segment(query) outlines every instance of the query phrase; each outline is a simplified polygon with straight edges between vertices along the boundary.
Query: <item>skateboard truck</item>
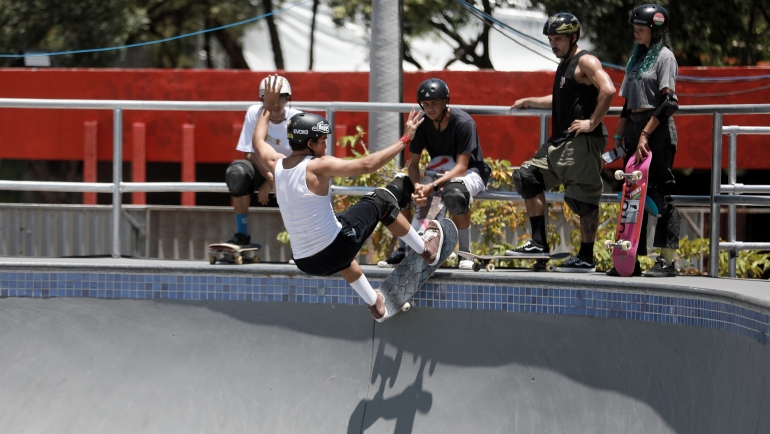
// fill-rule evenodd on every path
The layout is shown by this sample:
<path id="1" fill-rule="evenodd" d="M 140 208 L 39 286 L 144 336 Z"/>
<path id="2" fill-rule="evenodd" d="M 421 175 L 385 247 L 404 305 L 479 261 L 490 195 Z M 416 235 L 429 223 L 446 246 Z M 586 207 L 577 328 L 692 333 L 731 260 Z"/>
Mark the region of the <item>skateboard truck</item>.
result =
<path id="1" fill-rule="evenodd" d="M 604 244 L 604 247 L 609 250 L 613 248 L 614 247 L 618 247 L 623 251 L 627 251 L 631 249 L 632 245 L 631 241 L 625 240 L 619 240 L 615 242 L 611 240 L 606 240 Z"/>
<path id="2" fill-rule="evenodd" d="M 641 171 L 637 170 L 631 173 L 626 173 L 621 170 L 617 170 L 614 175 L 616 180 L 621 180 L 625 179 L 634 183 L 639 180 L 641 180 L 643 175 Z"/>

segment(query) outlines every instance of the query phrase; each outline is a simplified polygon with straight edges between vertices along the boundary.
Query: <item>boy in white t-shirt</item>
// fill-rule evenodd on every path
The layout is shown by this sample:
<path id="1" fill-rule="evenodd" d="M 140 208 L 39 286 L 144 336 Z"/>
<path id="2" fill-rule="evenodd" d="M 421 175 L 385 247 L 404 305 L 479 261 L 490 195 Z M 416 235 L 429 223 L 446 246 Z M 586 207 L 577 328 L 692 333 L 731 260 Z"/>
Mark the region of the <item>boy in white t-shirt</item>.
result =
<path id="1" fill-rule="evenodd" d="M 244 153 L 244 160 L 235 160 L 228 168 L 226 172 L 226 182 L 233 199 L 236 224 L 236 231 L 232 238 L 225 242 L 244 246 L 251 245 L 251 239 L 248 229 L 248 209 L 250 205 L 252 193 L 256 192 L 259 203 L 263 205 L 270 203 L 270 192 L 274 188 L 272 180 L 267 178 L 267 172 L 258 162 L 252 146 L 252 139 L 259 116 L 262 110 L 262 105 L 252 105 L 247 111 L 238 143 L 236 149 Z M 287 136 L 287 123 L 290 118 L 301 111 L 285 107 L 291 99 L 291 88 L 289 82 L 284 77 L 279 77 L 281 94 L 275 107 L 269 107 L 270 113 L 270 119 L 266 141 L 279 153 L 285 155 L 291 155 L 291 150 Z M 264 104 L 265 88 L 267 77 L 260 84 L 260 98 Z"/>

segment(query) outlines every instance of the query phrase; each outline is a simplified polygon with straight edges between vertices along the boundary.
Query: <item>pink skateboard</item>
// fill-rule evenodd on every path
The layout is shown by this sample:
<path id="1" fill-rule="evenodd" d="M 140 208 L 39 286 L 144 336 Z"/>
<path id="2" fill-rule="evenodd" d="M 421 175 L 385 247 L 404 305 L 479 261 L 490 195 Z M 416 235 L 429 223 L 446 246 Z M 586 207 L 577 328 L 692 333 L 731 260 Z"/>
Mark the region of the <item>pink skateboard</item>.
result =
<path id="1" fill-rule="evenodd" d="M 613 250 L 613 264 L 618 273 L 623 276 L 631 276 L 634 270 L 638 245 L 646 199 L 648 174 L 652 155 L 651 151 L 646 158 L 639 163 L 636 162 L 635 155 L 631 156 L 623 171 L 619 170 L 615 172 L 615 178 L 619 180 L 624 179 L 620 204 L 620 210 L 615 240 L 605 240 L 605 247 Z"/>

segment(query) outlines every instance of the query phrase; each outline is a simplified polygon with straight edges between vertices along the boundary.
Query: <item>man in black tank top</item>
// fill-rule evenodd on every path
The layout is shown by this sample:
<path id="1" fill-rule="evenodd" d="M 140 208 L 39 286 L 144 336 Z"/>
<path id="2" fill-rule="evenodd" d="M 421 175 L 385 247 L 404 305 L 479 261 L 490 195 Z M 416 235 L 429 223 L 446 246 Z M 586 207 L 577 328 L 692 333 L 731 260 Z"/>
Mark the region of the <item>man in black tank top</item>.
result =
<path id="1" fill-rule="evenodd" d="M 547 35 L 553 52 L 561 61 L 557 69 L 551 95 L 519 99 L 512 105 L 512 109 L 540 108 L 552 110 L 552 129 L 550 138 L 541 146 L 532 159 L 524 163 L 514 172 L 513 179 L 516 190 L 524 198 L 532 229 L 532 238 L 517 248 L 506 252 L 510 256 L 538 253 L 548 254 L 545 191 L 564 183 L 565 189 L 565 203 L 580 217 L 581 245 L 579 253 L 554 269 L 561 272 L 595 272 L 593 253 L 599 214 L 599 201 L 603 187 L 601 176 L 602 161 L 601 154 L 607 142 L 607 131 L 602 122 L 615 93 L 615 88 L 609 76 L 602 68 L 600 61 L 592 54 L 579 48 L 577 44 L 580 34 L 580 24 L 573 14 L 559 13 L 549 17 L 542 32 Z"/>

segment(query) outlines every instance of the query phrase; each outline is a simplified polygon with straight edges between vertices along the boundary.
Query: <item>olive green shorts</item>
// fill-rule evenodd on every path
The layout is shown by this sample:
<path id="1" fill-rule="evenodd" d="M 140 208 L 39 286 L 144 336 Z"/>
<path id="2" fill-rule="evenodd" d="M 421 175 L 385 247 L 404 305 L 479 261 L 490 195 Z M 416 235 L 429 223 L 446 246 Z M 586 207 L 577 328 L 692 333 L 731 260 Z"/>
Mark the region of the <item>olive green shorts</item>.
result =
<path id="1" fill-rule="evenodd" d="M 565 185 L 565 197 L 598 206 L 603 188 L 603 184 L 601 176 L 602 162 L 601 155 L 608 141 L 606 136 L 581 135 L 577 137 L 568 139 L 558 144 L 548 143 L 543 144 L 532 159 L 527 162 L 531 165 L 540 169 L 547 191 L 561 184 Z"/>

